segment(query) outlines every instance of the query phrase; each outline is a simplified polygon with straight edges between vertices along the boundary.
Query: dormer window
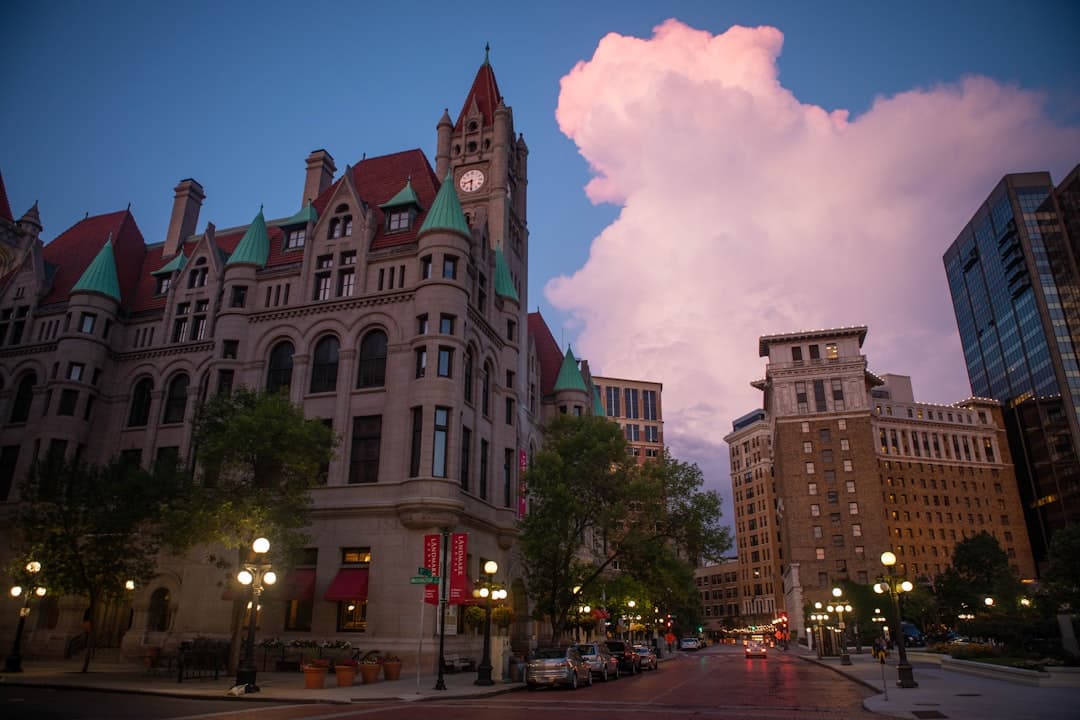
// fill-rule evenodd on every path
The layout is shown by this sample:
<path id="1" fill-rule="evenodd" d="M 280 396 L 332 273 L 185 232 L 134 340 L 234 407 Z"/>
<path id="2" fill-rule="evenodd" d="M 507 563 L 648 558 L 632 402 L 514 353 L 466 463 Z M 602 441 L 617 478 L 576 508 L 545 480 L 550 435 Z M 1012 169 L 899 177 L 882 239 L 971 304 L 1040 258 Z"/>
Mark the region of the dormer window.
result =
<path id="1" fill-rule="evenodd" d="M 188 288 L 205 287 L 208 270 L 205 258 L 199 258 L 195 263 L 197 267 L 193 269 L 189 276 Z"/>
<path id="2" fill-rule="evenodd" d="M 306 229 L 302 228 L 301 229 L 293 230 L 287 233 L 286 240 L 285 249 L 288 250 L 300 249 L 304 247 L 306 238 Z"/>
<path id="3" fill-rule="evenodd" d="M 168 292 L 171 285 L 171 277 L 167 276 L 162 277 L 158 277 L 156 281 L 155 295 L 163 295 Z"/>
<path id="4" fill-rule="evenodd" d="M 411 209 L 404 209 L 395 210 L 387 213 L 387 232 L 395 232 L 407 230 L 411 227 L 414 213 Z"/>

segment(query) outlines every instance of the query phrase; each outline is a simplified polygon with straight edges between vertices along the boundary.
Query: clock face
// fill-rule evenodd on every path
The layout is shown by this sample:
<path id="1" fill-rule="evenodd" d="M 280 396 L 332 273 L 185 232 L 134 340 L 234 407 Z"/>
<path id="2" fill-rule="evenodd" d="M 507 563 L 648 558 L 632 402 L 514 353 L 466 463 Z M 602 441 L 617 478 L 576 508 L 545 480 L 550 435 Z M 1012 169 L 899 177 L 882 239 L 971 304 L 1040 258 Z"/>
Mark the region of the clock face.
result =
<path id="1" fill-rule="evenodd" d="M 459 180 L 459 187 L 465 192 L 476 192 L 482 187 L 485 181 L 485 175 L 481 170 L 475 169 L 471 169 L 462 174 Z"/>

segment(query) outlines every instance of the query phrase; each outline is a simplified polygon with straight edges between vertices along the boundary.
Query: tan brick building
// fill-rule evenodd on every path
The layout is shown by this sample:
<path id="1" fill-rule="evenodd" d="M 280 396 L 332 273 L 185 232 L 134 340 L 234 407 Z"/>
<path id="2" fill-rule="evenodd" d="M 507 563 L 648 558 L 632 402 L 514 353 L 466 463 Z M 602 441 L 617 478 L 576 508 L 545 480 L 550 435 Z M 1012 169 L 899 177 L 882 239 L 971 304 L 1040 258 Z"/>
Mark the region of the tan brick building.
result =
<path id="1" fill-rule="evenodd" d="M 662 411 L 662 383 L 593 376 L 592 381 L 596 387 L 597 393 L 594 411 L 600 415 L 605 415 L 619 424 L 623 429 L 631 453 L 641 464 L 649 459 L 662 458 L 664 451 L 663 416 Z"/>
<path id="2" fill-rule="evenodd" d="M 909 377 L 871 374 L 861 348 L 867 332 L 866 326 L 765 336 L 760 338 L 759 355 L 769 358 L 764 379 L 752 383 L 764 392 L 764 414 L 771 432 L 775 501 L 783 574 L 784 609 L 790 614 L 792 630 L 803 636 L 806 627 L 802 614 L 804 603 L 827 599 L 832 584 L 841 578 L 868 585 L 881 573 L 880 553 L 888 548 L 898 556 L 897 571 L 916 581 L 928 582 L 949 565 L 955 543 L 984 530 L 997 537 L 1022 579 L 1035 576 L 999 403 L 977 397 L 950 405 L 915 403 Z M 739 538 L 740 557 L 745 550 Z M 741 434 L 731 439 L 745 442 Z"/>
<path id="3" fill-rule="evenodd" d="M 695 568 L 695 582 L 699 592 L 703 611 L 704 623 L 704 635 L 711 640 L 719 640 L 724 630 L 743 627 L 749 624 L 744 618 L 740 604 L 741 573 L 740 562 L 735 558 L 728 558 L 716 563 L 708 563 Z"/>

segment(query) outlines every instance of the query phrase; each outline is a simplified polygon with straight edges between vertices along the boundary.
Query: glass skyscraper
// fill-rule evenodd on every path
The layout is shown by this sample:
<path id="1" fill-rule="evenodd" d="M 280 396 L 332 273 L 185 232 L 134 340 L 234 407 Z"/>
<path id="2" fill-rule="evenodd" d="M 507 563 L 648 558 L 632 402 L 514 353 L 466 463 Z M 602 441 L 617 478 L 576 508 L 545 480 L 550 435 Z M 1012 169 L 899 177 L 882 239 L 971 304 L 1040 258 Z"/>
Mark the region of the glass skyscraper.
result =
<path id="1" fill-rule="evenodd" d="M 948 249 L 943 257 L 973 395 L 996 399 L 1004 405 L 1010 443 L 1035 558 L 1042 562 L 1051 533 L 1066 523 L 1080 521 L 1080 367 L 1076 358 L 1080 337 L 1080 275 L 1077 264 L 1077 213 L 1080 196 L 1080 165 L 1056 189 L 1046 172 L 1005 175 Z"/>

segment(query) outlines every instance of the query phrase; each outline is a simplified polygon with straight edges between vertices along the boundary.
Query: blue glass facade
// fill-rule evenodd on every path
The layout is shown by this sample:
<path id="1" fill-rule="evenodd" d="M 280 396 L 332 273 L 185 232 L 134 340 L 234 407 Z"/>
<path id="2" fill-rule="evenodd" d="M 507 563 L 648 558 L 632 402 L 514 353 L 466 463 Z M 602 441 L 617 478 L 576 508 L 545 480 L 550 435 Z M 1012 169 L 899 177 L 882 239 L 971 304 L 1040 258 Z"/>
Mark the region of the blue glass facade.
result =
<path id="1" fill-rule="evenodd" d="M 1051 531 L 1066 522 L 1080 520 L 1080 378 L 1076 350 L 1080 333 L 1080 281 L 1057 194 L 1048 173 L 1006 175 L 945 253 L 943 259 L 973 395 L 993 398 L 1003 403 L 1021 494 L 1028 509 L 1029 529 L 1036 560 L 1042 560 Z"/>

